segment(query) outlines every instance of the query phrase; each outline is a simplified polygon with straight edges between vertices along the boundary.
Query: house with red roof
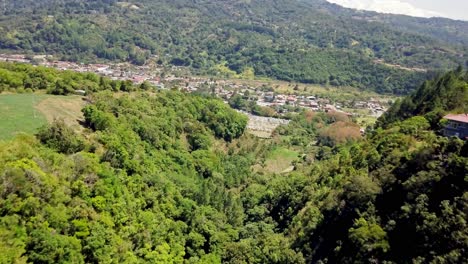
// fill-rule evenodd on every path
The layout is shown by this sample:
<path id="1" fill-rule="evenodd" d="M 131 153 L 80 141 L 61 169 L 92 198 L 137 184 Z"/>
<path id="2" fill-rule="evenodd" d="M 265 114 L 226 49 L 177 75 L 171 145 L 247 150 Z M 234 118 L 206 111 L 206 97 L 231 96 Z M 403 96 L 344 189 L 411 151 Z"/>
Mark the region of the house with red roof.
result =
<path id="1" fill-rule="evenodd" d="M 449 114 L 444 117 L 444 119 L 448 120 L 448 122 L 443 131 L 444 135 L 447 136 L 455 136 L 465 140 L 468 139 L 468 114 L 464 113 L 466 114 Z"/>

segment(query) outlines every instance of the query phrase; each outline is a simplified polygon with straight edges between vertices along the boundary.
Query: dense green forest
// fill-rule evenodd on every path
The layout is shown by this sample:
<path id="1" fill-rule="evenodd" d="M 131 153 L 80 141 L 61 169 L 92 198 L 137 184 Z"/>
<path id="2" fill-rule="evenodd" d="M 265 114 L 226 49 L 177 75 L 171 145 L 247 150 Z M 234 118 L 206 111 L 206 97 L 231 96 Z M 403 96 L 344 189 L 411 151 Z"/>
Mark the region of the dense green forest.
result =
<path id="1" fill-rule="evenodd" d="M 90 103 L 83 108 L 85 131 L 77 132 L 58 120 L 40 130 L 35 136 L 19 135 L 13 140 L 0 144 L 0 263 L 370 263 L 467 263 L 468 231 L 467 221 L 468 197 L 468 142 L 455 138 L 441 137 L 431 126 L 433 115 L 425 115 L 438 108 L 449 112 L 458 108 L 460 97 L 466 101 L 468 91 L 468 73 L 460 69 L 449 73 L 425 84 L 409 98 L 416 105 L 430 94 L 432 102 L 444 102 L 425 106 L 420 111 L 399 109 L 398 120 L 389 118 L 362 138 L 358 128 L 347 116 L 337 113 L 314 113 L 305 111 L 295 116 L 288 125 L 279 127 L 270 140 L 259 139 L 245 133 L 247 119 L 219 100 L 210 97 L 185 94 L 174 91 L 115 93 L 110 89 L 101 89 L 87 96 Z M 291 173 L 268 173 L 262 170 L 271 152 L 279 149 L 290 149 L 299 153 Z M 70 73 L 79 83 L 88 81 L 83 75 Z M 434 93 L 442 83 L 447 92 Z M 34 71 L 26 71 L 25 76 L 33 75 Z"/>
<path id="2" fill-rule="evenodd" d="M 404 18 L 388 16 L 392 21 L 371 13 L 359 13 L 338 7 L 321 0 L 289 0 L 285 1 L 255 0 L 218 1 L 208 0 L 145 0 L 121 2 L 114 0 L 26 0 L 22 1 L 6 1 L 0 13 L 0 48 L 7 51 L 57 55 L 60 59 L 85 62 L 100 60 L 127 61 L 142 65 L 151 57 L 161 64 L 190 67 L 194 73 L 227 76 L 253 69 L 255 76 L 334 86 L 351 86 L 386 93 L 404 94 L 412 90 L 435 71 L 443 71 L 466 63 L 467 22 L 445 20 L 411 20 Z M 409 68 L 404 70 L 399 65 Z"/>

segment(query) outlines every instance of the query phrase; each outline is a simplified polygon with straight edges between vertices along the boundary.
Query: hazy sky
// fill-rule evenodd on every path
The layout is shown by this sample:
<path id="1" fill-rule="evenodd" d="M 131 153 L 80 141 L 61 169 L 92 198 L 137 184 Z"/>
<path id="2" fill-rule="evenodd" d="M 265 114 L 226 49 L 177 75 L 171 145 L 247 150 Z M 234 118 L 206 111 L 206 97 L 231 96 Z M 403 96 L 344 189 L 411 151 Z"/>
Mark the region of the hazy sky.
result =
<path id="1" fill-rule="evenodd" d="M 390 13 L 405 14 L 413 16 L 426 17 L 438 16 L 464 20 L 468 21 L 468 0 L 327 0 L 330 2 L 338 4 L 343 6 L 352 8 L 377 11 L 378 12 Z"/>

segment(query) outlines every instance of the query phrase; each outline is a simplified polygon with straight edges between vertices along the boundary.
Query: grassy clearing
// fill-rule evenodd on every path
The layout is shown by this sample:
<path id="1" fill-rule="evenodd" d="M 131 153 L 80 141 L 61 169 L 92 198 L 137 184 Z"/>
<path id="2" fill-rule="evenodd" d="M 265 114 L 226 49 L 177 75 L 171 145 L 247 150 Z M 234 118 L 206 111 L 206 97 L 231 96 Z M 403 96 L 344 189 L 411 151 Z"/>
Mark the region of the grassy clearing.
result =
<path id="1" fill-rule="evenodd" d="M 285 148 L 277 148 L 271 152 L 268 156 L 269 159 L 280 159 L 293 160 L 297 158 L 298 157 L 298 153 L 295 151 Z"/>
<path id="2" fill-rule="evenodd" d="M 356 119 L 356 123 L 362 127 L 372 126 L 376 123 L 377 119 L 376 117 L 370 116 L 361 116 L 363 117 L 359 117 Z"/>
<path id="3" fill-rule="evenodd" d="M 79 122 L 83 120 L 84 118 L 81 111 L 85 104 L 85 101 L 79 96 L 51 96 L 46 98 L 37 104 L 35 107 L 37 109 L 43 114 L 49 123 L 53 121 L 54 119 L 59 118 L 64 120 L 66 124 L 76 129 L 81 129 Z"/>
<path id="4" fill-rule="evenodd" d="M 297 160 L 299 153 L 295 151 L 285 148 L 280 147 L 272 151 L 268 154 L 263 167 L 261 170 L 271 173 L 280 173 L 285 171 L 291 168 L 293 161 Z"/>
<path id="5" fill-rule="evenodd" d="M 72 121 L 78 125 L 77 118 L 81 117 L 81 107 L 84 103 L 79 96 L 57 96 L 42 94 L 2 94 L 0 97 L 0 140 L 6 140 L 10 139 L 19 133 L 26 133 L 31 134 L 36 132 L 38 128 L 53 120 L 54 117 L 63 118 L 69 125 Z"/>
<path id="6" fill-rule="evenodd" d="M 44 115 L 33 106 L 46 98 L 46 95 L 28 94 L 6 94 L 4 95 L 0 95 L 0 140 L 6 140 L 12 138 L 18 133 L 22 132 L 27 133 L 34 133 L 38 128 L 47 123 L 47 120 Z"/>

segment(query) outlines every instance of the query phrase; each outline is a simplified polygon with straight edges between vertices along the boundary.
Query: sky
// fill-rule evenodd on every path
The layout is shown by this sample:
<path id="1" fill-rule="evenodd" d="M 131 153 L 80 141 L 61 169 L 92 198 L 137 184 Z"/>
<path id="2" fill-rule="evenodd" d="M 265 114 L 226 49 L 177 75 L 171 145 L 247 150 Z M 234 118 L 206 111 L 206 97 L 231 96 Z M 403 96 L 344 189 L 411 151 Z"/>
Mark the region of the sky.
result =
<path id="1" fill-rule="evenodd" d="M 407 15 L 421 17 L 445 17 L 468 21 L 468 0 L 327 0 L 327 1 L 351 8 L 375 11 L 385 13 L 405 14 Z"/>

